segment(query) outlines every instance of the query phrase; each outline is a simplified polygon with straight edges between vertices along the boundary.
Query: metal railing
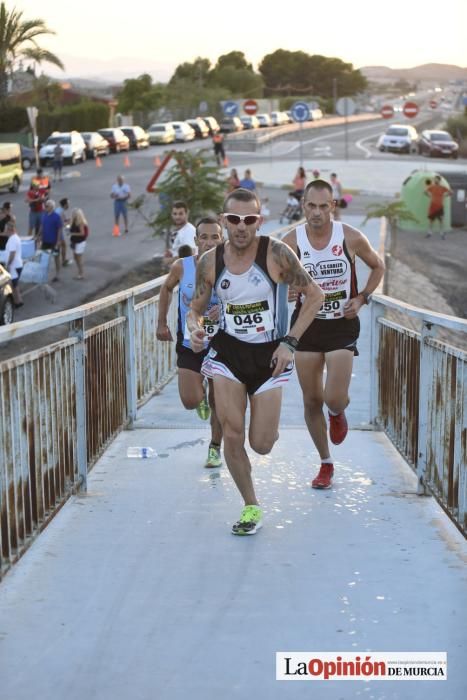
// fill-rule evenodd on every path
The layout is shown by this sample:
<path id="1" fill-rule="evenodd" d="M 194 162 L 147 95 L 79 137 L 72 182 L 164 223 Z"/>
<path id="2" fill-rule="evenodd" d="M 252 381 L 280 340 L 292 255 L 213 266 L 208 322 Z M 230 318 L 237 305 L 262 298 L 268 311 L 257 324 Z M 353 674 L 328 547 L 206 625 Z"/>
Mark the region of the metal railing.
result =
<path id="1" fill-rule="evenodd" d="M 87 472 L 120 430 L 132 427 L 138 406 L 145 402 L 165 384 L 175 372 L 175 344 L 158 342 L 155 335 L 158 310 L 158 290 L 167 277 L 163 276 L 135 287 L 73 309 L 16 323 L 0 329 L 0 343 L 57 326 L 68 325 L 69 337 L 50 345 L 0 363 L 0 576 L 24 551 L 32 540 L 76 489 L 86 489 Z M 84 328 L 86 320 L 103 311 L 114 318 L 89 329 Z M 177 306 L 174 302 L 170 308 L 169 325 L 175 335 Z M 137 303 L 137 297 L 150 295 Z"/>
<path id="2" fill-rule="evenodd" d="M 417 474 L 420 494 L 431 493 L 457 525 L 467 536 L 467 321 L 417 308 L 383 295 L 374 295 L 372 307 L 371 417 L 373 422 L 384 430 Z M 412 323 L 393 321 L 385 316 L 388 309 L 403 315 Z M 449 342 L 449 333 L 455 333 L 457 347 Z M 413 330 L 412 326 L 415 319 L 422 330 Z"/>

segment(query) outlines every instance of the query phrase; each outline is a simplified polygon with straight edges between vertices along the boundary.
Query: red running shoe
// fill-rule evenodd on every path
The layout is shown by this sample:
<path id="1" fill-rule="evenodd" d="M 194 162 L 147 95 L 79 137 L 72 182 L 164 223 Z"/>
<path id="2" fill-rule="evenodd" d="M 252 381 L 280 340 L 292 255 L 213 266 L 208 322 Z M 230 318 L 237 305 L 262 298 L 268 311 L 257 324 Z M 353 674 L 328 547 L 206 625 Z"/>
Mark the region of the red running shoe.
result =
<path id="1" fill-rule="evenodd" d="M 330 426 L 329 428 L 330 438 L 333 444 L 337 445 L 342 443 L 347 435 L 348 429 L 348 425 L 346 417 L 344 411 L 337 415 L 333 415 L 329 413 L 329 418 Z"/>
<path id="2" fill-rule="evenodd" d="M 311 484 L 313 488 L 318 489 L 326 489 L 331 488 L 332 484 L 332 479 L 334 472 L 334 468 L 332 463 L 327 463 L 321 463 L 321 467 L 319 473 L 315 479 L 313 479 Z"/>

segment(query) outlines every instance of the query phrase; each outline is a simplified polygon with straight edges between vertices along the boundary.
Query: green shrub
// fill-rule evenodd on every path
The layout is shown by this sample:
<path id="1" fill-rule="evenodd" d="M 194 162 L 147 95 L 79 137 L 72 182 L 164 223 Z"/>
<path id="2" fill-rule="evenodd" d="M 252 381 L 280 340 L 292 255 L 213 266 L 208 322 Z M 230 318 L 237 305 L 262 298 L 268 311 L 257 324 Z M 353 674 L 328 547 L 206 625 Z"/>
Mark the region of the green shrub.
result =
<path id="1" fill-rule="evenodd" d="M 37 128 L 40 142 L 46 138 L 54 131 L 68 132 L 72 130 L 81 131 L 94 131 L 100 128 L 105 128 L 109 123 L 109 108 L 107 104 L 89 101 L 77 104 L 58 108 L 52 112 L 40 112 L 38 117 Z"/>
<path id="2" fill-rule="evenodd" d="M 15 106 L 3 106 L 0 110 L 0 132 L 3 133 L 17 132 L 29 128 L 29 124 L 26 109 L 25 107 Z"/>

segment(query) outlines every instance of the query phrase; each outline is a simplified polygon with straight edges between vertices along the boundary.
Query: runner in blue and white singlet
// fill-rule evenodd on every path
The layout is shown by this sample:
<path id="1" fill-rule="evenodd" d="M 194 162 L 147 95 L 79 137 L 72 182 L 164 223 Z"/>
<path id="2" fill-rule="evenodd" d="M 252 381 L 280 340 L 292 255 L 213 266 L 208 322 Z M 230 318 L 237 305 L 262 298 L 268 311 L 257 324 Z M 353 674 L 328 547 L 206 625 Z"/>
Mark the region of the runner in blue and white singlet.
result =
<path id="1" fill-rule="evenodd" d="M 191 350 L 190 343 L 190 335 L 186 325 L 186 316 L 189 310 L 195 287 L 196 273 L 196 256 L 190 256 L 181 259 L 183 270 L 182 277 L 179 283 L 178 302 L 177 344 L 177 347 L 182 346 Z M 204 326 L 206 333 L 205 347 L 207 348 L 210 340 L 215 334 L 219 327 L 218 321 L 210 318 L 209 313 L 213 306 L 219 305 L 219 301 L 214 291 L 213 293 L 204 319 Z"/>

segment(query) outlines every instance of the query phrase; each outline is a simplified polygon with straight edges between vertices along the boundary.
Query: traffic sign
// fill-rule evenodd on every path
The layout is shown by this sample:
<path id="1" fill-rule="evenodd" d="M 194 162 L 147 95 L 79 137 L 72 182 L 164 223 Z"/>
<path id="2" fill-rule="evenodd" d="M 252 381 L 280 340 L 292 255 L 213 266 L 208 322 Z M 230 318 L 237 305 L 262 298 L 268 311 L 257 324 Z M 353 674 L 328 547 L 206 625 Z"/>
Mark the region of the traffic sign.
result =
<path id="1" fill-rule="evenodd" d="M 299 101 L 294 103 L 291 109 L 293 119 L 297 122 L 303 122 L 308 120 L 310 116 L 310 111 L 308 105 L 304 102 Z"/>
<path id="2" fill-rule="evenodd" d="M 386 119 L 392 118 L 394 114 L 394 110 L 392 106 L 393 105 L 385 105 L 381 108 L 380 112 L 381 116 Z"/>
<path id="3" fill-rule="evenodd" d="M 429 104 L 432 109 L 435 109 L 437 106 L 437 101 L 435 100 L 430 100 Z"/>
<path id="4" fill-rule="evenodd" d="M 409 118 L 413 118 L 418 115 L 419 110 L 418 105 L 414 102 L 407 102 L 404 104 L 403 111 L 404 115 Z"/>
<path id="5" fill-rule="evenodd" d="M 238 112 L 238 106 L 236 102 L 232 101 L 225 101 L 223 104 L 223 111 L 226 116 L 236 116 Z"/>
<path id="6" fill-rule="evenodd" d="M 243 105 L 243 109 L 246 114 L 249 115 L 254 115 L 257 113 L 258 109 L 258 105 L 256 101 L 252 99 L 248 99 L 250 100 L 245 101 Z"/>
<path id="7" fill-rule="evenodd" d="M 345 116 L 346 117 L 354 114 L 356 109 L 356 105 L 354 101 L 349 97 L 342 97 L 337 100 L 336 105 L 336 109 L 337 113 L 341 116 Z"/>

